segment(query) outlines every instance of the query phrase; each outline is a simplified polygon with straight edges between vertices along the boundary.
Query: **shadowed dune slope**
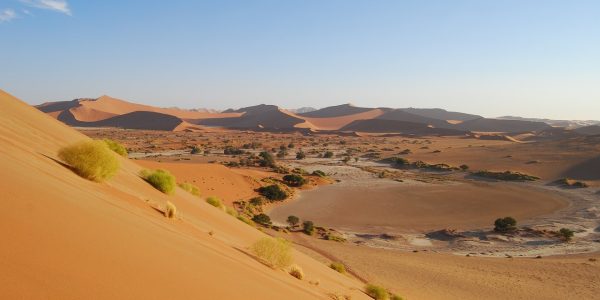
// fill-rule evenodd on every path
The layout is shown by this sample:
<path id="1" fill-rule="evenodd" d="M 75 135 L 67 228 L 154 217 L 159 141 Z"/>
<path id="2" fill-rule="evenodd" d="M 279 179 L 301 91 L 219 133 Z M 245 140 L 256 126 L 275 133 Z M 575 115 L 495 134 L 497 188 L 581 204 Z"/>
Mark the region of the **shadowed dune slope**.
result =
<path id="1" fill-rule="evenodd" d="M 61 147 L 88 138 L 0 90 L 0 172 L 3 208 L 0 212 L 0 233 L 3 237 L 3 244 L 0 248 L 0 293 L 4 299 L 215 299 L 326 299 L 329 293 L 348 294 L 354 299 L 368 299 L 358 290 L 361 284 L 336 272 L 298 252 L 294 253 L 295 262 L 303 268 L 306 275 L 305 281 L 298 280 L 283 272 L 270 269 L 244 253 L 253 242 L 265 235 L 178 188 L 173 196 L 167 196 L 154 189 L 137 176 L 141 168 L 133 162 L 120 157 L 121 168 L 115 177 L 104 183 L 96 183 L 81 178 L 60 163 L 56 153 Z M 167 200 L 174 203 L 178 210 L 178 219 L 167 219 L 158 211 L 164 209 Z M 306 281 L 320 279 L 319 286 L 310 285 Z"/>
<path id="2" fill-rule="evenodd" d="M 406 134 L 429 135 L 438 135 L 457 136 L 464 135 L 468 132 L 458 130 L 442 128 L 430 128 L 427 124 L 403 121 L 375 119 L 370 119 L 368 120 L 357 120 L 341 128 L 342 131 L 351 131 L 373 133 L 399 133 Z"/>
<path id="3" fill-rule="evenodd" d="M 600 135 L 600 125 L 591 125 L 589 126 L 581 127 L 573 130 L 574 132 L 585 135 Z"/>
<path id="4" fill-rule="evenodd" d="M 491 119 L 485 118 L 480 118 L 478 119 L 466 121 L 456 125 L 455 128 L 460 130 L 486 132 L 502 132 L 517 133 L 529 131 L 538 131 L 552 128 L 551 126 L 545 123 L 541 122 L 514 120 Z"/>
<path id="5" fill-rule="evenodd" d="M 377 117 L 377 119 L 398 121 L 418 123 L 426 124 L 427 125 L 431 125 L 435 127 L 446 128 L 453 126 L 444 120 L 441 120 L 422 116 L 410 113 L 405 111 L 401 109 L 396 109 L 387 112 Z"/>
<path id="6" fill-rule="evenodd" d="M 350 104 L 344 104 L 342 105 L 332 106 L 309 112 L 300 114 L 300 115 L 304 117 L 317 118 L 328 118 L 345 116 L 367 112 L 373 110 L 373 108 L 368 108 L 356 107 Z"/>
<path id="7" fill-rule="evenodd" d="M 434 119 L 443 120 L 450 120 L 465 121 L 477 119 L 481 118 L 481 116 L 463 113 L 457 112 L 453 112 L 442 109 L 436 108 L 429 109 L 415 108 L 405 108 L 401 110 L 412 114 Z"/>
<path id="8" fill-rule="evenodd" d="M 229 128 L 250 129 L 263 129 L 286 130 L 295 128 L 295 125 L 300 124 L 306 121 L 294 116 L 290 113 L 282 112 L 276 105 L 263 105 L 265 104 L 241 109 L 232 112 L 237 113 L 241 112 L 244 114 L 236 118 L 218 118 L 210 119 L 188 120 L 190 123 L 211 126 L 216 126 Z"/>
<path id="9" fill-rule="evenodd" d="M 71 126 L 84 127 L 113 127 L 127 129 L 134 129 L 157 130 L 171 131 L 176 129 L 183 121 L 176 117 L 169 115 L 154 112 L 142 111 L 138 111 L 116 116 L 103 120 L 92 122 L 85 122 L 77 120 L 69 110 L 65 110 L 56 118 L 59 120 Z"/>

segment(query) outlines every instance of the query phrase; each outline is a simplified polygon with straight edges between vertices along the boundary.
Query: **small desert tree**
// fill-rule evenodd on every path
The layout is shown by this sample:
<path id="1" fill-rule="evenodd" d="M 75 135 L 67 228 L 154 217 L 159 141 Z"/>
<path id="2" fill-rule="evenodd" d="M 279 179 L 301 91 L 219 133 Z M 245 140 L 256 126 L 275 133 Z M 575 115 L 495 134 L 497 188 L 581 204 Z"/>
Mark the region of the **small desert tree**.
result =
<path id="1" fill-rule="evenodd" d="M 311 221 L 304 221 L 303 224 L 303 232 L 309 235 L 312 235 L 314 232 L 314 223 Z"/>
<path id="2" fill-rule="evenodd" d="M 561 228 L 558 232 L 559 236 L 565 241 L 569 241 L 573 238 L 574 234 L 574 231 L 570 229 L 566 228 Z"/>
<path id="3" fill-rule="evenodd" d="M 510 217 L 507 217 L 503 218 L 498 218 L 494 223 L 494 231 L 501 232 L 508 232 L 516 230 L 517 221 L 514 218 Z"/>
<path id="4" fill-rule="evenodd" d="M 264 225 L 269 225 L 271 224 L 271 220 L 269 216 L 263 213 L 259 213 L 261 214 L 254 215 L 252 219 L 255 222 Z"/>
<path id="5" fill-rule="evenodd" d="M 259 162 L 260 166 L 265 167 L 275 167 L 275 160 L 272 155 L 272 154 L 266 151 L 264 151 L 260 153 L 259 156 L 261 158 Z"/>
<path id="6" fill-rule="evenodd" d="M 275 184 L 274 183 L 273 185 L 265 186 L 258 189 L 258 192 L 263 196 L 272 201 L 280 201 L 286 199 L 288 195 L 287 194 L 282 188 Z"/>
<path id="7" fill-rule="evenodd" d="M 291 215 L 287 217 L 287 222 L 290 226 L 290 227 L 294 228 L 299 224 L 300 220 L 297 216 Z"/>
<path id="8" fill-rule="evenodd" d="M 294 174 L 288 174 L 283 177 L 283 181 L 288 185 L 294 187 L 299 187 L 305 184 L 307 180 L 300 175 Z"/>

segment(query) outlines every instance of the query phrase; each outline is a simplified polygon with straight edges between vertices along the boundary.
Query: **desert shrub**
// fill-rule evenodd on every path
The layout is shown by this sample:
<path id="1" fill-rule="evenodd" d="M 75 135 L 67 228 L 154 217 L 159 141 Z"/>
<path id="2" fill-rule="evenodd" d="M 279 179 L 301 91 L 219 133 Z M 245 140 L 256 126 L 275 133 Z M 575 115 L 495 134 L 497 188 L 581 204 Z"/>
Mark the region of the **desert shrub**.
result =
<path id="1" fill-rule="evenodd" d="M 403 298 L 397 295 L 393 294 L 390 295 L 390 300 L 403 300 Z"/>
<path id="2" fill-rule="evenodd" d="M 254 226 L 254 222 L 251 220 L 242 215 L 238 215 L 237 218 L 239 220 L 251 226 Z"/>
<path id="3" fill-rule="evenodd" d="M 265 204 L 265 199 L 262 197 L 255 197 L 251 199 L 250 198 L 249 202 L 251 205 L 259 207 Z"/>
<path id="4" fill-rule="evenodd" d="M 330 264 L 330 268 L 338 272 L 343 274 L 346 273 L 346 269 L 344 265 L 340 262 L 333 262 Z"/>
<path id="5" fill-rule="evenodd" d="M 235 148 L 231 146 L 226 146 L 224 150 L 224 154 L 227 155 L 240 155 L 245 153 L 245 151 L 240 149 Z"/>
<path id="6" fill-rule="evenodd" d="M 237 217 L 238 213 L 236 210 L 230 207 L 226 207 L 225 209 L 226 213 L 234 217 Z"/>
<path id="7" fill-rule="evenodd" d="M 207 203 L 215 207 L 219 208 L 223 208 L 223 206 L 222 201 L 218 198 L 214 196 L 211 196 L 206 199 L 206 201 Z"/>
<path id="8" fill-rule="evenodd" d="M 537 177 L 517 172 L 508 171 L 502 172 L 480 171 L 471 173 L 476 176 L 495 179 L 499 180 L 510 181 L 534 181 L 540 179 Z"/>
<path id="9" fill-rule="evenodd" d="M 367 284 L 365 287 L 365 291 L 367 295 L 376 300 L 389 300 L 390 296 L 388 292 L 385 288 L 371 284 Z"/>
<path id="10" fill-rule="evenodd" d="M 60 149 L 58 155 L 60 159 L 61 159 L 74 169 L 77 174 L 87 179 L 99 182 L 106 180 L 115 175 L 119 168 L 120 164 L 114 153 L 110 150 L 105 142 L 101 141 L 83 141 Z"/>
<path id="11" fill-rule="evenodd" d="M 301 280 L 304 278 L 304 274 L 302 268 L 301 268 L 297 265 L 293 265 L 290 267 L 289 274 L 298 279 Z"/>
<path id="12" fill-rule="evenodd" d="M 319 170 L 316 170 L 312 172 L 312 176 L 313 175 L 321 177 L 325 177 L 327 176 L 323 171 Z"/>
<path id="13" fill-rule="evenodd" d="M 275 160 L 272 155 L 271 153 L 264 151 L 259 154 L 260 159 L 259 161 L 259 165 L 263 167 L 275 167 Z"/>
<path id="14" fill-rule="evenodd" d="M 332 151 L 328 151 L 323 154 L 323 158 L 331 158 L 335 155 L 334 154 Z"/>
<path id="15" fill-rule="evenodd" d="M 293 174 L 288 174 L 283 177 L 283 181 L 288 185 L 294 187 L 299 187 L 303 185 L 307 182 L 305 178 L 304 179 L 301 175 Z"/>
<path id="16" fill-rule="evenodd" d="M 507 232 L 516 230 L 516 226 L 517 222 L 514 218 L 510 217 L 507 217 L 503 218 L 499 218 L 495 220 L 494 225 L 494 231 L 501 232 Z"/>
<path id="17" fill-rule="evenodd" d="M 326 241 L 327 240 L 338 242 L 346 242 L 346 239 L 340 236 L 339 236 L 332 234 L 327 234 L 325 237 Z"/>
<path id="18" fill-rule="evenodd" d="M 292 249 L 289 241 L 281 238 L 264 237 L 252 245 L 252 252 L 260 259 L 273 268 L 284 268 L 288 266 L 292 263 Z"/>
<path id="19" fill-rule="evenodd" d="M 566 228 L 561 228 L 558 232 L 559 236 L 565 241 L 570 241 L 574 235 L 574 231 L 570 229 Z"/>
<path id="20" fill-rule="evenodd" d="M 296 216 L 291 215 L 287 218 L 286 222 L 293 228 L 297 226 L 298 223 L 299 225 L 300 219 Z"/>
<path id="21" fill-rule="evenodd" d="M 281 187 L 275 184 L 267 186 L 265 186 L 258 189 L 258 192 L 263 196 L 272 201 L 278 201 L 286 199 L 288 195 L 287 194 Z"/>
<path id="22" fill-rule="evenodd" d="M 287 147 L 290 149 L 294 148 L 296 146 L 292 143 L 289 143 Z"/>
<path id="23" fill-rule="evenodd" d="M 252 219 L 254 222 L 264 225 L 269 225 L 271 224 L 271 220 L 269 216 L 263 213 L 259 213 L 261 214 L 254 215 Z"/>
<path id="24" fill-rule="evenodd" d="M 147 170 L 143 170 L 140 174 L 143 179 L 154 187 L 158 190 L 166 194 L 172 194 L 174 190 L 175 186 L 175 177 L 167 171 L 162 169 L 158 169 L 153 171 Z"/>
<path id="25" fill-rule="evenodd" d="M 405 155 L 410 154 L 413 152 L 409 149 L 406 149 L 404 150 L 400 152 L 399 151 L 399 155 Z"/>
<path id="26" fill-rule="evenodd" d="M 105 142 L 109 149 L 110 149 L 116 153 L 124 157 L 127 157 L 128 153 L 125 147 L 120 143 L 113 140 L 107 139 L 102 140 Z"/>
<path id="27" fill-rule="evenodd" d="M 201 154 L 202 150 L 202 149 L 197 146 L 192 146 L 190 153 L 191 154 Z"/>
<path id="28" fill-rule="evenodd" d="M 174 204 L 168 201 L 167 201 L 164 213 L 167 218 L 175 218 L 176 216 L 177 210 Z"/>
<path id="29" fill-rule="evenodd" d="M 301 160 L 305 158 L 306 158 L 306 156 L 305 152 L 304 152 L 301 150 L 299 150 L 296 154 L 296 158 L 297 160 Z"/>
<path id="30" fill-rule="evenodd" d="M 303 232 L 309 235 L 311 235 L 313 234 L 315 229 L 314 227 L 314 223 L 311 221 L 304 221 L 303 224 Z"/>
<path id="31" fill-rule="evenodd" d="M 200 196 L 200 191 L 198 187 L 190 183 L 186 183 L 178 183 L 178 186 L 184 190 L 195 196 Z"/>

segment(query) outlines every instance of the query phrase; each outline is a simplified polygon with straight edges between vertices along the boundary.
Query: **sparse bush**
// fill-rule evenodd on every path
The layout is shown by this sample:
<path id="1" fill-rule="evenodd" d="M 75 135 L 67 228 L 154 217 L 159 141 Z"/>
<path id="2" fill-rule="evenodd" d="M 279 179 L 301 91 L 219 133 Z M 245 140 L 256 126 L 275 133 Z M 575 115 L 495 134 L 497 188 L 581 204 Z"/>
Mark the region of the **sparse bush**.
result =
<path id="1" fill-rule="evenodd" d="M 231 146 L 226 146 L 224 150 L 224 154 L 227 155 L 240 155 L 245 153 L 245 151 L 240 149 L 235 148 Z"/>
<path id="2" fill-rule="evenodd" d="M 290 268 L 289 274 L 298 279 L 301 280 L 303 279 L 304 275 L 302 268 L 301 268 L 297 265 L 292 265 Z"/>
<path id="3" fill-rule="evenodd" d="M 264 237 L 252 245 L 252 250 L 255 255 L 260 259 L 273 268 L 284 268 L 288 266 L 292 263 L 292 249 L 289 241 L 281 238 Z"/>
<path id="4" fill-rule="evenodd" d="M 328 240 L 338 242 L 346 242 L 346 239 L 340 236 L 335 235 L 330 233 L 325 236 L 325 239 Z"/>
<path id="5" fill-rule="evenodd" d="M 234 217 L 237 217 L 238 216 L 238 212 L 234 209 L 230 207 L 226 207 L 225 209 L 226 213 Z"/>
<path id="6" fill-rule="evenodd" d="M 113 140 L 107 139 L 102 140 L 105 142 L 109 149 L 110 149 L 116 153 L 124 157 L 127 157 L 128 153 L 125 147 L 120 143 Z"/>
<path id="7" fill-rule="evenodd" d="M 465 164 L 461 164 L 463 165 L 459 166 L 460 169 L 464 171 L 468 170 L 469 168 L 469 166 Z"/>
<path id="8" fill-rule="evenodd" d="M 385 288 L 371 284 L 367 284 L 365 287 L 365 291 L 367 295 L 376 300 L 389 300 L 390 296 L 388 292 Z"/>
<path id="9" fill-rule="evenodd" d="M 265 167 L 275 167 L 275 160 L 272 155 L 271 153 L 264 151 L 260 153 L 259 156 L 261 158 L 259 162 L 260 166 Z"/>
<path id="10" fill-rule="evenodd" d="M 206 199 L 206 201 L 207 203 L 215 207 L 223 209 L 223 205 L 220 199 L 214 196 L 211 196 Z"/>
<path id="11" fill-rule="evenodd" d="M 200 191 L 198 187 L 190 183 L 184 182 L 186 183 L 179 183 L 178 186 L 184 190 L 195 196 L 200 196 Z"/>
<path id="12" fill-rule="evenodd" d="M 265 201 L 263 197 L 255 197 L 251 199 L 250 198 L 249 203 L 254 206 L 260 207 L 265 204 Z"/>
<path id="13" fill-rule="evenodd" d="M 202 153 L 202 149 L 197 146 L 193 146 L 190 152 L 190 154 L 200 154 Z"/>
<path id="14" fill-rule="evenodd" d="M 330 264 L 330 268 L 340 273 L 344 274 L 346 273 L 346 269 L 344 265 L 340 262 L 333 262 Z"/>
<path id="15" fill-rule="evenodd" d="M 167 218 L 175 218 L 176 216 L 177 210 L 174 204 L 168 201 L 167 200 L 164 213 Z"/>
<path id="16" fill-rule="evenodd" d="M 115 175 L 119 168 L 120 164 L 114 153 L 110 150 L 105 142 L 101 141 L 83 141 L 60 149 L 58 156 L 61 159 L 73 168 L 76 173 L 85 178 L 94 181 L 101 182 L 110 178 Z"/>
<path id="17" fill-rule="evenodd" d="M 397 295 L 393 294 L 391 294 L 390 299 L 391 300 L 403 300 L 403 298 Z"/>
<path id="18" fill-rule="evenodd" d="M 323 158 L 331 158 L 335 155 L 334 154 L 332 151 L 328 151 L 323 154 Z"/>
<path id="19" fill-rule="evenodd" d="M 488 178 L 507 181 L 534 181 L 540 179 L 537 177 L 517 172 L 508 171 L 502 172 L 481 171 L 477 171 L 472 173 L 472 175 Z"/>
<path id="20" fill-rule="evenodd" d="M 327 176 L 323 171 L 319 170 L 316 170 L 312 172 L 312 176 L 313 175 L 321 177 L 325 177 Z"/>
<path id="21" fill-rule="evenodd" d="M 303 232 L 309 235 L 312 235 L 314 232 L 314 223 L 311 221 L 304 221 L 303 224 Z"/>
<path id="22" fill-rule="evenodd" d="M 293 228 L 297 226 L 298 223 L 299 225 L 300 220 L 297 216 L 290 215 L 287 219 L 287 223 Z"/>
<path id="23" fill-rule="evenodd" d="M 159 169 L 153 171 L 147 170 L 143 170 L 140 174 L 143 179 L 154 187 L 158 190 L 166 194 L 172 194 L 174 190 L 175 186 L 175 178 L 172 174 L 165 170 Z"/>
<path id="24" fill-rule="evenodd" d="M 249 225 L 254 227 L 254 223 L 253 221 L 249 219 L 244 216 L 240 215 L 239 216 L 238 214 L 237 219 Z"/>
<path id="25" fill-rule="evenodd" d="M 296 154 L 296 158 L 297 160 L 301 160 L 305 158 L 306 158 L 306 154 L 301 150 L 299 150 Z"/>
<path id="26" fill-rule="evenodd" d="M 569 241 L 573 238 L 574 234 L 574 231 L 570 229 L 566 228 L 561 228 L 558 232 L 559 236 L 565 241 Z"/>
<path id="27" fill-rule="evenodd" d="M 263 196 L 272 201 L 280 201 L 286 199 L 288 195 L 287 194 L 281 187 L 275 184 L 267 186 L 265 186 L 258 189 L 258 192 Z"/>
<path id="28" fill-rule="evenodd" d="M 271 225 L 271 220 L 269 216 L 263 213 L 259 213 L 261 214 L 254 215 L 252 219 L 255 222 L 264 225 Z"/>
<path id="29" fill-rule="evenodd" d="M 510 217 L 506 217 L 504 218 L 499 218 L 494 222 L 495 228 L 494 226 L 494 231 L 501 232 L 507 232 L 516 230 L 516 226 L 517 222 L 514 218 Z"/>
<path id="30" fill-rule="evenodd" d="M 301 175 L 293 174 L 288 174 L 283 177 L 283 181 L 289 186 L 295 187 L 299 187 L 303 185 L 307 182 L 305 178 L 304 179 Z"/>

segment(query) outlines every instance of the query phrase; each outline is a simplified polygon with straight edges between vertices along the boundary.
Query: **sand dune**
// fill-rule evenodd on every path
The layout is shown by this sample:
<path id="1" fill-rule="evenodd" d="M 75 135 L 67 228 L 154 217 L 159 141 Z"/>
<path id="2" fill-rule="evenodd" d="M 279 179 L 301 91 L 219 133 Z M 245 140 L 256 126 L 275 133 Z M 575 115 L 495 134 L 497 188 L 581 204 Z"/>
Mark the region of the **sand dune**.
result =
<path id="1" fill-rule="evenodd" d="M 539 122 L 516 120 L 509 120 L 495 119 L 481 118 L 479 119 L 471 120 L 455 125 L 456 129 L 471 131 L 492 132 L 501 132 L 518 133 L 530 131 L 538 131 L 551 128 L 551 126 L 543 122 Z"/>
<path id="2" fill-rule="evenodd" d="M 450 120 L 461 121 L 465 121 L 482 118 L 481 116 L 463 113 L 457 112 L 453 112 L 442 109 L 436 108 L 431 109 L 413 108 L 403 108 L 401 110 L 412 114 L 435 119 L 448 121 Z"/>
<path id="3" fill-rule="evenodd" d="M 351 131 L 371 133 L 397 133 L 419 135 L 430 135 L 459 136 L 467 134 L 467 132 L 453 129 L 443 128 L 435 128 L 431 127 L 426 124 L 413 122 L 393 120 L 377 119 L 372 119 L 368 120 L 357 120 L 339 129 L 342 131 Z"/>
<path id="4" fill-rule="evenodd" d="M 210 126 L 217 126 L 229 128 L 248 129 L 265 129 L 280 130 L 293 129 L 298 124 L 304 123 L 305 121 L 292 115 L 292 113 L 287 113 L 281 110 L 277 106 L 271 105 L 260 105 L 237 110 L 234 113 L 244 112 L 239 118 L 217 118 L 209 119 L 189 120 L 191 123 Z"/>
<path id="5" fill-rule="evenodd" d="M 263 234 L 179 189 L 174 196 L 167 196 L 155 190 L 136 175 L 141 168 L 131 161 L 120 158 L 122 166 L 115 178 L 101 184 L 82 179 L 59 162 L 56 154 L 59 148 L 86 137 L 0 90 L 0 152 L 2 156 L 0 174 L 4 208 L 0 213 L 0 233 L 5 238 L 0 251 L 0 289 L 4 299 L 73 299 L 96 298 L 131 299 L 325 299 L 329 293 L 348 294 L 354 299 L 368 299 L 358 289 L 361 284 L 347 277 L 341 276 L 324 265 L 300 253 L 295 254 L 296 263 L 303 267 L 308 280 L 300 281 L 283 272 L 270 269 L 242 252 Z M 165 218 L 152 207 L 161 209 L 167 200 L 173 202 L 181 213 L 176 221 Z M 309 285 L 306 281 L 319 278 L 320 286 Z"/>
<path id="6" fill-rule="evenodd" d="M 335 117 L 320 118 L 308 117 L 301 115 L 300 117 L 308 122 L 313 125 L 315 129 L 322 130 L 340 130 L 345 126 L 355 121 L 359 120 L 363 120 L 372 119 L 380 116 L 385 113 L 383 109 L 373 109 L 364 112 L 353 114 Z"/>
<path id="7" fill-rule="evenodd" d="M 373 108 L 365 108 L 353 106 L 352 104 L 344 104 L 342 105 L 332 106 L 309 112 L 301 114 L 303 117 L 316 118 L 328 118 L 339 117 L 357 114 L 364 113 L 373 110 Z"/>

